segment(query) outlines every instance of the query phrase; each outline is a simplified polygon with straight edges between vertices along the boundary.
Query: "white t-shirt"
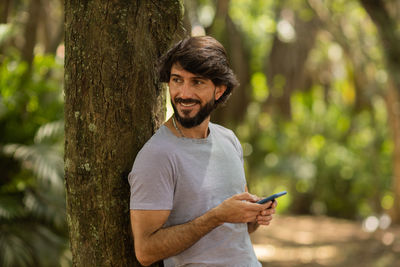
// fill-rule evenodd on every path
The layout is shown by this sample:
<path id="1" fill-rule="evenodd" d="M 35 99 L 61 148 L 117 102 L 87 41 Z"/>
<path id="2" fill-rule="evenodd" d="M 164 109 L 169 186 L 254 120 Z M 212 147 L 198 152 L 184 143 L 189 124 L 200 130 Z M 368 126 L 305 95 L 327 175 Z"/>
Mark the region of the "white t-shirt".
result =
<path id="1" fill-rule="evenodd" d="M 202 215 L 233 195 L 244 192 L 246 184 L 243 163 L 242 149 L 238 140 L 232 131 L 210 122 L 209 127 L 210 132 L 207 138 L 202 139 L 180 138 L 176 137 L 164 124 L 144 146 L 136 157 L 129 179 L 131 193 L 130 200 L 130 209 L 151 210 L 170 210 L 171 212 L 164 226 L 166 227 L 186 223 Z M 255 255 L 245 223 L 226 223 L 214 229 L 185 251 L 164 261 L 165 266 L 224 266 L 257 267 L 261 266 Z"/>

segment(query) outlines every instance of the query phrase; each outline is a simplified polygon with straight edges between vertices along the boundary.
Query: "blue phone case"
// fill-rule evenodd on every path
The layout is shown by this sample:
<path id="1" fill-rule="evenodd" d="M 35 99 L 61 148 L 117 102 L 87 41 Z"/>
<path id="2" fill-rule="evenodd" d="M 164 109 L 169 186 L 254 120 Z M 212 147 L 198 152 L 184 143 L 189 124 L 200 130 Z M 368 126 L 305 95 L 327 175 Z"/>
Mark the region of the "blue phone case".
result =
<path id="1" fill-rule="evenodd" d="M 286 194 L 287 194 L 287 191 L 283 191 L 272 195 L 257 202 L 256 203 L 261 204 L 268 203 L 266 202 L 272 201 L 277 198 Z"/>

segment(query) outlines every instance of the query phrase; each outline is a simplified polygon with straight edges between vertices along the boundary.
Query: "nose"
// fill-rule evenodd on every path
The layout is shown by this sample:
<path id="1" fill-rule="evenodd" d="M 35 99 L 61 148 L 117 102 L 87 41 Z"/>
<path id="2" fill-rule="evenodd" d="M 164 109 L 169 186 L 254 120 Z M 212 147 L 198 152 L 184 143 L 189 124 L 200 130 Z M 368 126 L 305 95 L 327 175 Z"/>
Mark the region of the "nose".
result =
<path id="1" fill-rule="evenodd" d="M 191 98 L 193 93 L 192 94 L 192 89 L 189 83 L 187 82 L 185 82 L 181 87 L 180 94 L 179 94 L 182 99 Z"/>

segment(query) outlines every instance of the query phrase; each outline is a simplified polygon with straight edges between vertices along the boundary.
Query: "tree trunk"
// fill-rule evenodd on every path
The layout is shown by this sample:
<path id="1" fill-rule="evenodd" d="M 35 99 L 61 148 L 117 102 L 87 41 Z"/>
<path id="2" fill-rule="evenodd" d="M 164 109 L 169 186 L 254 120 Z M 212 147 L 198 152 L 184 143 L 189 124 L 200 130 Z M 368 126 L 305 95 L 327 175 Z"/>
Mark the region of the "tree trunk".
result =
<path id="1" fill-rule="evenodd" d="M 6 24 L 8 20 L 9 9 L 11 0 L 2 0 L 0 4 L 0 24 Z"/>
<path id="2" fill-rule="evenodd" d="M 34 48 L 36 44 L 37 35 L 37 31 L 39 19 L 40 10 L 41 6 L 41 1 L 39 0 L 31 0 L 30 4 L 29 5 L 29 15 L 27 23 L 26 21 L 25 31 L 24 35 L 25 39 L 24 45 L 22 49 L 22 59 L 28 63 L 28 66 L 30 70 L 33 61 L 34 55 Z"/>
<path id="3" fill-rule="evenodd" d="M 129 188 L 127 177 L 137 153 L 144 144 L 164 120 L 164 90 L 157 80 L 155 65 L 157 58 L 166 50 L 179 27 L 181 18 L 181 3 L 177 0 L 149 1 L 103 1 L 99 0 L 87 1 L 66 0 L 65 5 L 65 24 L 66 28 L 65 41 L 66 50 L 65 65 L 65 173 L 67 197 L 67 213 L 73 262 L 73 266 L 140 266 L 135 259 L 129 220 Z"/>
<path id="4" fill-rule="evenodd" d="M 400 75 L 399 77 L 400 69 L 400 36 L 398 33 L 397 20 L 391 16 L 383 0 L 360 0 L 362 4 L 370 16 L 377 28 L 383 45 L 384 54 L 389 76 L 389 86 L 388 93 L 390 101 L 387 101 L 389 114 L 389 123 L 392 130 L 393 141 L 395 146 L 393 158 L 393 191 L 395 196 L 394 201 L 394 206 L 392 211 L 393 221 L 400 224 L 400 125 Z"/>
<path id="5" fill-rule="evenodd" d="M 389 85 L 387 90 L 386 99 L 388 114 L 388 118 L 389 124 L 394 142 L 393 168 L 393 190 L 395 194 L 395 197 L 393 209 L 391 211 L 393 221 L 399 223 L 400 221 L 400 105 L 398 104 L 399 94 L 394 86 L 392 81 L 389 79 Z"/>
<path id="6" fill-rule="evenodd" d="M 55 54 L 59 45 L 63 41 L 64 33 L 64 21 L 63 16 L 59 16 L 58 12 L 63 12 L 64 0 L 59 0 L 57 4 L 52 1 L 48 0 L 41 0 L 42 2 L 41 18 L 40 22 L 42 30 L 43 38 L 42 37 L 44 48 L 44 54 Z"/>
<path id="7" fill-rule="evenodd" d="M 269 54 L 266 70 L 267 81 L 270 92 L 269 96 L 264 105 L 264 109 L 270 112 L 279 114 L 289 119 L 291 118 L 291 93 L 297 89 L 303 89 L 306 81 L 306 74 L 304 67 L 309 53 L 314 46 L 318 28 L 318 24 L 315 18 L 305 21 L 293 10 L 290 14 L 287 8 L 283 8 L 289 3 L 283 1 L 281 13 L 282 21 L 291 22 L 293 28 L 295 32 L 295 38 L 286 40 L 281 37 L 278 32 L 275 34 L 271 50 Z M 302 8 L 307 8 L 307 5 Z"/>
<path id="8" fill-rule="evenodd" d="M 371 80 L 367 73 L 368 73 L 367 68 L 368 64 L 372 59 L 359 47 L 357 42 L 353 42 L 345 32 L 345 23 L 340 23 L 340 19 L 333 19 L 334 14 L 326 4 L 320 1 L 309 1 L 308 4 L 318 19 L 318 23 L 321 28 L 329 32 L 333 37 L 336 42 L 340 45 L 348 59 L 350 60 L 352 67 L 352 81 L 354 85 L 355 93 L 353 112 L 357 113 L 363 110 L 371 110 L 372 108 L 370 93 L 365 86 Z M 322 84 L 326 85 L 332 83 L 331 79 L 325 78 Z M 320 77 L 321 69 L 317 69 L 315 73 L 312 76 Z M 364 33 L 360 31 L 358 38 L 365 40 L 366 36 L 363 36 Z M 318 77 L 319 82 L 321 82 Z"/>
<path id="9" fill-rule="evenodd" d="M 250 80 L 250 71 L 248 49 L 245 47 L 243 34 L 235 25 L 229 15 L 229 0 L 222 0 L 217 2 L 215 18 L 211 26 L 207 29 L 207 33 L 215 37 L 224 45 L 230 60 L 231 66 L 239 81 L 240 85 L 232 91 L 233 92 L 225 106 L 220 107 L 213 112 L 212 117 L 212 121 L 233 129 L 242 122 L 245 117 L 251 94 L 248 92 Z"/>

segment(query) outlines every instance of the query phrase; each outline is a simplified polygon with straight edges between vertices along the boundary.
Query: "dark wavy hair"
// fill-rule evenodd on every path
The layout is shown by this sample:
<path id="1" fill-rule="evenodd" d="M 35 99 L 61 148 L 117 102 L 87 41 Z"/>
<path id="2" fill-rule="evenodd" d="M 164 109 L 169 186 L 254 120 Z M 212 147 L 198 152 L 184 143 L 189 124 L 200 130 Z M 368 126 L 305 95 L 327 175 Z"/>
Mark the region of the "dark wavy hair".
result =
<path id="1" fill-rule="evenodd" d="M 165 55 L 160 58 L 159 65 L 159 76 L 160 82 L 169 82 L 170 78 L 171 70 L 173 64 L 177 63 L 185 70 L 194 74 L 202 76 L 209 79 L 217 86 L 226 84 L 227 88 L 223 95 L 215 102 L 216 106 L 220 104 L 224 104 L 232 93 L 233 89 L 239 85 L 239 84 L 235 75 L 230 67 L 224 47 L 215 38 L 208 36 L 199 36 L 197 37 L 189 37 L 182 40 L 175 44 Z"/>

